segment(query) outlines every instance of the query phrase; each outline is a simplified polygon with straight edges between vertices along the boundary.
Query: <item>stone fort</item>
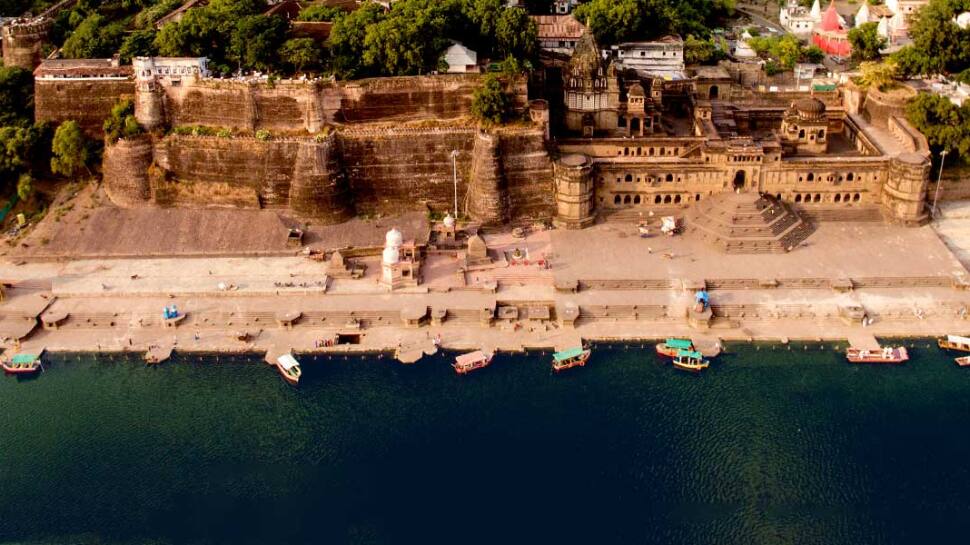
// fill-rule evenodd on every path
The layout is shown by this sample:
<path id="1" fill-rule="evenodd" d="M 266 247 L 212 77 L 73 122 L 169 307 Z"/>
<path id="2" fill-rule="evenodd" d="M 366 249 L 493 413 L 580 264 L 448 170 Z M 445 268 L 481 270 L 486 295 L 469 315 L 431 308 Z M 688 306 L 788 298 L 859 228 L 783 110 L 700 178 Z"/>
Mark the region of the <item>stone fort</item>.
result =
<path id="1" fill-rule="evenodd" d="M 505 85 L 524 121 L 484 130 L 471 123 L 470 106 L 481 75 L 460 75 L 381 78 L 343 82 L 324 80 L 221 79 L 209 76 L 203 59 L 137 58 L 130 67 L 97 60 L 45 61 L 34 71 L 37 120 L 76 119 L 94 136 L 114 103 L 125 96 L 134 100 L 136 117 L 147 133 L 106 146 L 103 169 L 106 192 L 120 206 L 214 206 L 280 208 L 317 222 L 336 223 L 357 215 L 386 215 L 412 210 L 448 211 L 453 205 L 456 175 L 461 212 L 487 226 L 547 219 L 567 228 L 582 228 L 603 216 L 629 221 L 651 214 L 677 214 L 721 194 L 751 194 L 785 205 L 813 221 L 883 220 L 915 225 L 925 220 L 930 163 L 927 142 L 903 117 L 904 97 L 858 88 L 850 83 L 808 89 L 768 90 L 745 85 L 730 64 L 692 69 L 684 79 L 657 78 L 609 61 L 587 32 L 572 57 L 545 69 L 543 89 L 529 89 L 524 79 Z M 203 126 L 210 131 L 183 130 Z"/>

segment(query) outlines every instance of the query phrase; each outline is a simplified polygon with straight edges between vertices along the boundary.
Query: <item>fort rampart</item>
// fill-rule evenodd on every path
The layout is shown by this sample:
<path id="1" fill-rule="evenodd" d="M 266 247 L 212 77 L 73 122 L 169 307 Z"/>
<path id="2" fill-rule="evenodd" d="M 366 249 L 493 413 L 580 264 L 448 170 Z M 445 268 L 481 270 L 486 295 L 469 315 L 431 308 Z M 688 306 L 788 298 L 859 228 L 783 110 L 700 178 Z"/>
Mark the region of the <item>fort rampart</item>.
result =
<path id="1" fill-rule="evenodd" d="M 169 135 L 161 138 L 147 136 L 106 146 L 104 177 L 109 196 L 120 206 L 163 205 L 260 207 L 289 209 L 296 215 L 330 223 L 342 222 L 355 214 L 373 216 L 420 210 L 444 212 L 454 207 L 454 174 L 457 170 L 459 207 L 472 218 L 487 224 L 500 224 L 510 219 L 546 219 L 553 215 L 552 165 L 544 146 L 542 129 L 528 127 L 481 134 L 475 129 L 430 128 L 426 129 L 344 130 L 322 137 L 260 139 L 248 137 L 232 137 Z"/>

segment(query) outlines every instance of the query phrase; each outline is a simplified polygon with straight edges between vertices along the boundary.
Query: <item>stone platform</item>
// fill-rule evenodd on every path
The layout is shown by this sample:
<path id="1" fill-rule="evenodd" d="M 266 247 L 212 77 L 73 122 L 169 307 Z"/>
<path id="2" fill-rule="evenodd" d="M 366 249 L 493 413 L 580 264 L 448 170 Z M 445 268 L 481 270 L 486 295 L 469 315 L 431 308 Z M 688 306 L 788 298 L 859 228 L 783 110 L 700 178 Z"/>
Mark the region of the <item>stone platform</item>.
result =
<path id="1" fill-rule="evenodd" d="M 792 250 L 813 233 L 814 227 L 786 204 L 773 198 L 752 193 L 722 193 L 711 197 L 695 205 L 689 210 L 687 218 L 687 230 L 726 253 L 746 254 L 767 253 L 784 253 Z"/>

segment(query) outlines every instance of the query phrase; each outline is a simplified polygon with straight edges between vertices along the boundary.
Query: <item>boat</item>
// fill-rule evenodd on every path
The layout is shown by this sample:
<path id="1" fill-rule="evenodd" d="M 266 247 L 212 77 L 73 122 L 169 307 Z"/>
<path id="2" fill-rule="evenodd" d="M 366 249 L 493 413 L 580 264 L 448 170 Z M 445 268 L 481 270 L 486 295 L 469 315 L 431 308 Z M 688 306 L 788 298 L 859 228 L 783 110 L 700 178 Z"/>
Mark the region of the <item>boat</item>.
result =
<path id="1" fill-rule="evenodd" d="M 970 352 L 970 338 L 956 335 L 947 335 L 946 339 L 938 339 L 938 346 L 943 349 Z"/>
<path id="2" fill-rule="evenodd" d="M 301 377 L 302 373 L 299 363 L 291 354 L 285 354 L 278 357 L 276 366 L 280 374 L 285 381 L 292 385 L 297 385 Z"/>
<path id="3" fill-rule="evenodd" d="M 679 350 L 675 356 L 673 362 L 674 368 L 681 370 L 697 373 L 709 367 L 709 361 L 705 359 L 701 353 L 693 350 Z"/>
<path id="4" fill-rule="evenodd" d="M 584 366 L 591 354 L 591 350 L 580 347 L 573 348 L 554 353 L 553 356 L 552 369 L 557 372 L 574 367 L 580 366 Z"/>
<path id="5" fill-rule="evenodd" d="M 32 374 L 38 372 L 42 367 L 41 361 L 39 355 L 29 354 L 18 354 L 13 356 L 10 360 L 5 360 L 0 364 L 6 374 L 23 375 Z"/>
<path id="6" fill-rule="evenodd" d="M 908 353 L 905 347 L 899 347 L 887 347 L 874 350 L 855 348 L 849 348 L 847 351 L 847 358 L 850 363 L 902 363 L 909 359 Z"/>
<path id="7" fill-rule="evenodd" d="M 679 351 L 683 350 L 690 351 L 694 350 L 693 344 L 691 340 L 687 339 L 668 338 L 664 343 L 660 343 L 656 345 L 656 351 L 658 355 L 669 357 L 673 358 L 677 356 Z"/>
<path id="8" fill-rule="evenodd" d="M 487 355 L 481 351 L 475 351 L 457 356 L 452 366 L 458 374 L 463 375 L 477 369 L 483 368 L 489 365 L 492 359 L 492 355 Z"/>
<path id="9" fill-rule="evenodd" d="M 959 357 L 955 358 L 955 361 L 959 367 L 970 367 L 970 356 L 962 356 L 964 357 Z"/>

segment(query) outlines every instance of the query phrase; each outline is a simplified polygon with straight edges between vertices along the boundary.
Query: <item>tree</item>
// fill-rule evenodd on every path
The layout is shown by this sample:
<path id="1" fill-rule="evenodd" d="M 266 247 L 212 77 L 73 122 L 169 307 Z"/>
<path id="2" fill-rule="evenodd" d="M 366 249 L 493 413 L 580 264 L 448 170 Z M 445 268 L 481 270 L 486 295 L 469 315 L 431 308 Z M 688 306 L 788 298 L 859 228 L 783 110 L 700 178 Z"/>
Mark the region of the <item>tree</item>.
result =
<path id="1" fill-rule="evenodd" d="M 484 79 L 480 87 L 474 91 L 471 109 L 472 114 L 482 122 L 486 124 L 499 124 L 505 119 L 510 108 L 510 101 L 505 93 L 501 82 L 498 77 L 493 74 L 488 74 Z"/>
<path id="2" fill-rule="evenodd" d="M 21 68 L 0 66 L 0 126 L 13 125 L 25 125 L 31 123 L 33 116 L 33 78 L 31 72 Z"/>
<path id="3" fill-rule="evenodd" d="M 33 177 L 28 173 L 23 173 L 19 176 L 16 189 L 18 197 L 22 201 L 28 201 L 33 193 Z"/>
<path id="4" fill-rule="evenodd" d="M 312 38 L 296 38 L 285 41 L 280 50 L 280 58 L 296 71 L 301 72 L 305 70 L 319 68 L 322 64 L 324 53 L 323 49 Z"/>
<path id="5" fill-rule="evenodd" d="M 188 10 L 180 21 L 166 25 L 156 34 L 155 44 L 160 55 L 171 56 L 209 57 L 209 68 L 216 72 L 227 73 L 232 71 L 231 61 L 237 67 L 241 66 L 238 59 L 245 55 L 248 49 L 244 43 L 237 43 L 238 50 L 233 53 L 242 55 L 237 57 L 231 53 L 233 35 L 240 39 L 244 34 L 237 34 L 237 29 L 246 17 L 261 14 L 267 6 L 263 0 L 212 0 L 208 5 Z M 247 21 L 243 33 L 253 31 L 256 25 Z M 262 42 L 254 47 L 254 51 L 260 51 L 265 48 Z"/>
<path id="6" fill-rule="evenodd" d="M 119 47 L 122 39 L 123 27 L 120 23 L 111 23 L 102 15 L 95 13 L 86 18 L 73 30 L 65 41 L 62 50 L 62 55 L 67 58 L 101 58 L 110 57 Z"/>
<path id="7" fill-rule="evenodd" d="M 137 30 L 127 35 L 122 42 L 119 51 L 120 61 L 126 64 L 130 63 L 133 57 L 144 56 L 152 56 L 157 55 L 158 51 L 155 44 L 156 32 L 151 29 L 147 30 Z"/>
<path id="8" fill-rule="evenodd" d="M 237 63 L 241 68 L 268 71 L 274 67 L 277 55 L 285 36 L 287 24 L 280 17 L 274 16 L 252 15 L 241 18 L 232 32 L 228 54 L 228 59 Z"/>
<path id="9" fill-rule="evenodd" d="M 525 10 L 518 8 L 505 8 L 498 19 L 495 30 L 496 48 L 496 53 L 502 57 L 513 56 L 525 60 L 535 58 L 538 36 L 537 24 L 529 17 Z"/>
<path id="10" fill-rule="evenodd" d="M 62 123 L 55 132 L 52 144 L 51 170 L 56 174 L 61 174 L 75 179 L 82 169 L 87 169 L 90 153 L 84 136 L 77 122 L 70 120 Z"/>
<path id="11" fill-rule="evenodd" d="M 685 40 L 684 47 L 684 59 L 686 64 L 703 64 L 714 63 L 723 58 L 724 54 L 723 50 L 716 45 L 713 39 L 701 39 L 689 34 Z"/>
<path id="12" fill-rule="evenodd" d="M 962 29 L 952 21 L 960 13 L 970 10 L 970 0 L 931 0 L 914 14 L 909 29 L 909 33 L 913 40 L 912 48 L 906 47 L 897 53 L 897 60 L 905 75 L 932 74 L 944 72 L 955 73 L 960 72 L 970 67 L 970 28 Z"/>
<path id="13" fill-rule="evenodd" d="M 886 46 L 886 39 L 879 35 L 878 30 L 878 24 L 874 22 L 867 22 L 848 31 L 848 39 L 852 47 L 852 58 L 859 61 L 870 61 L 880 58 L 880 50 Z"/>
<path id="14" fill-rule="evenodd" d="M 297 16 L 297 21 L 308 21 L 312 22 L 331 21 L 335 21 L 347 13 L 347 12 L 340 8 L 323 4 L 313 4 L 300 11 Z"/>
<path id="15" fill-rule="evenodd" d="M 859 67 L 860 75 L 856 82 L 865 87 L 874 87 L 878 89 L 884 89 L 894 84 L 899 72 L 898 66 L 893 59 L 888 59 L 882 62 L 874 62 L 870 61 L 862 62 Z"/>
<path id="16" fill-rule="evenodd" d="M 114 105 L 109 116 L 104 122 L 103 127 L 106 142 L 113 143 L 119 139 L 133 137 L 143 132 L 134 115 L 134 102 L 130 99 L 123 99 Z"/>
<path id="17" fill-rule="evenodd" d="M 369 27 L 381 21 L 385 17 L 383 9 L 379 4 L 370 2 L 363 4 L 360 8 L 337 20 L 332 29 L 329 41 L 334 71 L 339 77 L 346 78 L 360 77 L 374 70 L 363 62 L 362 53 L 367 32 Z"/>
<path id="18" fill-rule="evenodd" d="M 45 126 L 10 126 L 0 127 L 0 177 L 5 177 L 17 172 L 31 168 L 38 154 L 37 149 L 44 139 Z"/>
<path id="19" fill-rule="evenodd" d="M 921 93 L 911 100 L 906 109 L 907 118 L 913 126 L 926 136 L 929 143 L 936 151 L 945 150 L 956 153 L 965 163 L 970 157 L 970 104 L 956 106 L 945 97 L 927 93 Z"/>
<path id="20" fill-rule="evenodd" d="M 591 0 L 579 6 L 573 13 L 578 20 L 586 22 L 600 44 L 609 45 L 624 41 L 649 39 L 668 33 L 706 37 L 710 35 L 710 29 L 716 27 L 719 20 L 733 12 L 734 0 Z"/>
<path id="21" fill-rule="evenodd" d="M 826 53 L 817 45 L 812 45 L 802 49 L 802 57 L 805 62 L 815 63 L 817 64 L 823 62 Z"/>

